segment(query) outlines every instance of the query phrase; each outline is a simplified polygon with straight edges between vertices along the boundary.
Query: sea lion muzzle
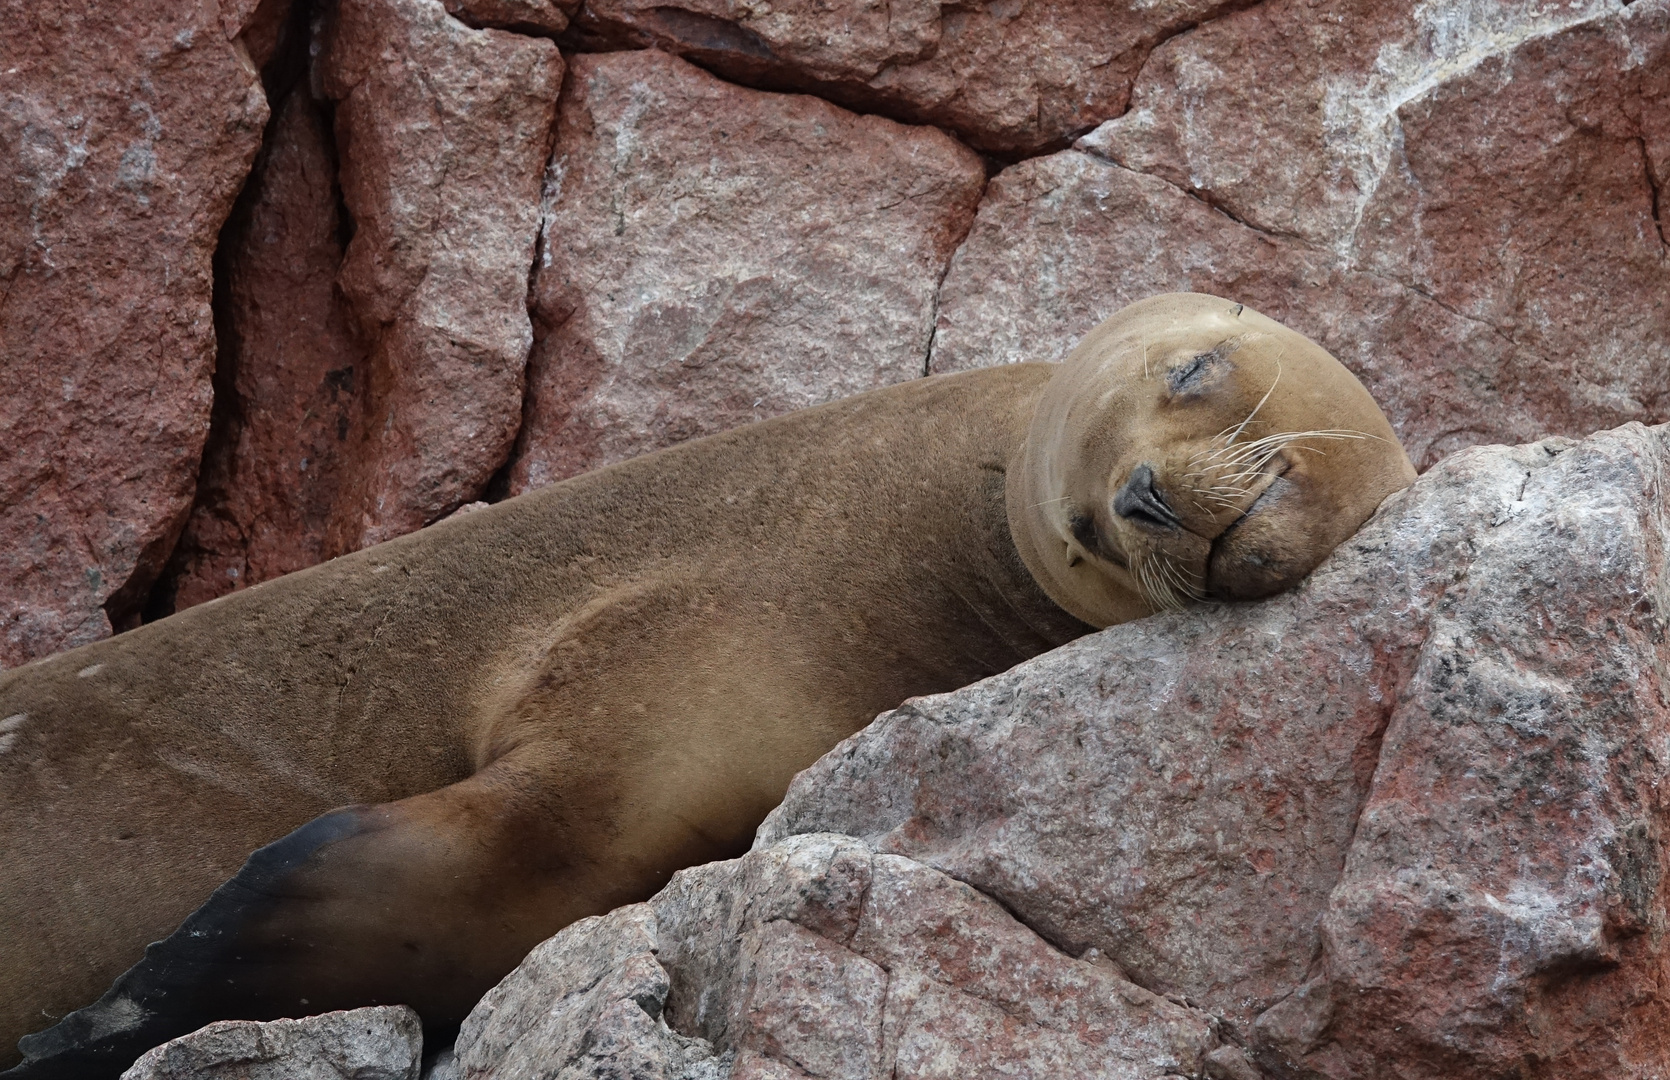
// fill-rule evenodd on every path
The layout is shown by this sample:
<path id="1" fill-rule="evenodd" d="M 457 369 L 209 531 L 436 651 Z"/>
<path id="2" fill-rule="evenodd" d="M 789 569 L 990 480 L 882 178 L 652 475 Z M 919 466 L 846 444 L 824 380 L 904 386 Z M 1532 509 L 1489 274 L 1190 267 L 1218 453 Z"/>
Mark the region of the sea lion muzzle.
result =
<path id="1" fill-rule="evenodd" d="M 1206 596 L 1220 600 L 1252 600 L 1272 595 L 1295 585 L 1317 565 L 1304 555 L 1315 550 L 1315 546 L 1289 543 L 1298 515 L 1291 505 L 1300 498 L 1298 486 L 1284 477 L 1276 477 L 1237 520 L 1212 543 L 1206 574 Z"/>
<path id="2" fill-rule="evenodd" d="M 1153 471 L 1149 465 L 1141 464 L 1132 471 L 1130 478 L 1117 494 L 1113 503 L 1114 513 L 1129 520 L 1156 528 L 1178 530 L 1184 527 L 1181 520 L 1155 488 Z"/>

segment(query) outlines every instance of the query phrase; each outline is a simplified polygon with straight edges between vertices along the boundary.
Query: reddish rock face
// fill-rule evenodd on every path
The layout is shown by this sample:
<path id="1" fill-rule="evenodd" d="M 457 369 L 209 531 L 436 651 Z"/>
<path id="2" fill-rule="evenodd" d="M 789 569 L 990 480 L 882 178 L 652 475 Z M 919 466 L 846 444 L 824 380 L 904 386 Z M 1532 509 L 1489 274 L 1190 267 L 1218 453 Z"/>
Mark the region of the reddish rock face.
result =
<path id="1" fill-rule="evenodd" d="M 558 138 L 547 183 L 544 240 L 532 301 L 540 332 L 529 372 L 527 410 L 510 486 L 516 492 L 679 441 L 921 375 L 926 358 L 935 292 L 947 261 L 973 215 L 984 177 L 977 157 L 939 132 L 847 113 L 815 98 L 763 93 L 732 86 L 664 53 L 642 51 L 575 57 L 561 102 Z"/>
<path id="2" fill-rule="evenodd" d="M 218 232 L 258 148 L 268 109 L 254 68 L 216 3 L 141 1 L 130 5 L 7 3 L 0 57 L 0 145 L 6 161 L 0 199 L 0 543 L 0 664 L 9 666 L 103 636 L 129 618 L 166 559 L 188 511 L 209 417 L 213 355 L 210 260 Z"/>
<path id="3" fill-rule="evenodd" d="M 1296 592 L 1265 602 L 1119 626 L 956 694 L 917 702 L 884 717 L 800 776 L 757 842 L 831 830 L 852 834 L 976 886 L 1068 953 L 1097 947 L 1141 986 L 1178 993 L 1227 1021 L 1276 1074 L 1327 1077 L 1515 1076 L 1626 1077 L 1658 1077 L 1670 1053 L 1666 976 L 1662 742 L 1669 730 L 1665 468 L 1670 464 L 1670 429 L 1630 426 L 1574 446 L 1566 441 L 1458 453 L 1393 500 Z"/>
<path id="4" fill-rule="evenodd" d="M 1505 9 L 1473 22 L 1423 6 L 1433 25 L 1381 6 L 1335 22 L 1300 4 L 1270 4 L 1221 20 L 1163 46 L 1139 82 L 1132 110 L 1080 142 L 1085 154 L 1028 161 L 998 176 L 942 291 L 934 371 L 1023 359 L 1051 360 L 1111 311 L 1156 290 L 1193 289 L 1237 297 L 1315 338 L 1364 378 L 1422 467 L 1465 444 L 1585 431 L 1670 413 L 1670 262 L 1658 194 L 1670 149 L 1670 6 L 1640 3 L 1605 16 L 1566 7 L 1556 22 Z"/>
<path id="5" fill-rule="evenodd" d="M 450 15 L 469 26 L 480 28 L 492 27 L 533 34 L 557 34 L 566 28 L 579 0 L 566 0 L 561 5 L 550 0 L 445 0 L 445 7 Z"/>
<path id="6" fill-rule="evenodd" d="M 1246 1063 L 1232 1047 L 1221 1046 L 1209 1016 L 1132 985 L 1107 963 L 1064 956 L 978 891 L 911 860 L 876 853 L 848 836 L 801 836 L 734 861 L 683 872 L 654 900 L 576 924 L 539 948 L 474 1010 L 458 1038 L 458 1061 L 469 1076 L 711 1076 L 728 1078 L 1017 1076 L 1150 1077 L 1197 1075 L 1203 1059 Z"/>
<path id="7" fill-rule="evenodd" d="M 1167 0 L 1138 4 L 1108 0 L 1075 3 L 1017 2 L 957 6 L 932 0 L 834 5 L 803 0 L 766 4 L 740 0 L 588 0 L 579 17 L 581 26 L 608 41 L 653 45 L 687 57 L 733 80 L 774 89 L 804 90 L 858 110 L 946 128 L 982 151 L 1020 155 L 1058 146 L 1125 109 L 1133 80 L 1155 44 L 1197 23 L 1242 5 L 1238 0 Z"/>
<path id="8" fill-rule="evenodd" d="M 471 29 L 449 17 L 439 0 L 343 0 L 326 35 L 321 67 L 323 89 L 335 102 L 343 198 L 356 228 L 337 279 L 370 349 L 365 420 L 352 435 L 338 511 L 324 543 L 333 550 L 350 550 L 419 528 L 478 496 L 510 452 L 521 419 L 523 371 L 532 337 L 525 302 L 538 222 L 539 187 L 550 145 L 563 63 L 552 42 L 498 31 Z"/>
<path id="9" fill-rule="evenodd" d="M 1216 1080 L 1501 1077 L 1658 1078 L 1670 1057 L 1665 810 L 1670 729 L 1669 427 L 1628 426 L 1585 440 L 1473 449 L 1454 455 L 1395 497 L 1296 591 L 1264 601 L 1157 616 L 1095 634 L 963 690 L 908 702 L 841 744 L 796 779 L 744 858 L 683 871 L 651 901 L 577 923 L 535 950 L 463 1023 L 457 1057 L 470 1076 L 526 1076 L 536 1062 L 567 1075 L 610 1075 L 609 1062 L 633 1061 L 638 1075 L 749 1077 L 1208 1076 Z"/>
<path id="10" fill-rule="evenodd" d="M 366 360 L 334 282 L 342 256 L 335 161 L 328 119 L 303 86 L 292 91 L 282 104 L 225 240 L 215 425 L 192 514 L 174 554 L 163 589 L 172 593 L 172 608 L 179 609 L 318 562 L 338 553 L 325 548 L 325 533 L 337 505 L 344 473 L 354 466 L 345 456 L 350 434 L 360 429 L 366 381 Z"/>

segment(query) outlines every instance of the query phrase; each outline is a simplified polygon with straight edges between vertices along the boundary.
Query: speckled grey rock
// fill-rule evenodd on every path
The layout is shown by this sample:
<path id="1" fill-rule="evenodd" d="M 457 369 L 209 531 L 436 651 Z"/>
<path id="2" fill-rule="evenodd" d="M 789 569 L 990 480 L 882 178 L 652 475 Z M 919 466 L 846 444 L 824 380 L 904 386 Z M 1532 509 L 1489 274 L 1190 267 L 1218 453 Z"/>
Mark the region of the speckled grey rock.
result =
<path id="1" fill-rule="evenodd" d="M 422 1027 L 415 1012 L 404 1006 L 381 1006 L 266 1022 L 220 1021 L 150 1050 L 123 1074 L 122 1080 L 418 1080 L 422 1050 Z"/>

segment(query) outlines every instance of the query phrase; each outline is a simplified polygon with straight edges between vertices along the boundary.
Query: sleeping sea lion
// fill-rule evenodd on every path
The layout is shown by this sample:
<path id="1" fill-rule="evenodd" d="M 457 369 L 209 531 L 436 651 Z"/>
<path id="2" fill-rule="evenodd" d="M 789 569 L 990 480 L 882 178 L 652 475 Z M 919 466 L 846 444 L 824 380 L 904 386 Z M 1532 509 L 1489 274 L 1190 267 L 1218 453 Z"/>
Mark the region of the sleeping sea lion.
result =
<path id="1" fill-rule="evenodd" d="M 651 896 L 679 867 L 740 854 L 796 772 L 903 698 L 963 686 L 1099 627 L 1207 598 L 1257 598 L 1294 584 L 1415 475 L 1382 413 L 1352 375 L 1308 339 L 1230 300 L 1183 293 L 1130 306 L 1093 331 L 1062 365 L 1020 365 L 917 380 L 668 449 L 549 487 L 0 675 L 0 1038 L 24 1037 L 14 1078 L 115 1076 L 146 1048 L 218 1018 L 291 1016 L 374 1003 L 411 1003 L 435 1034 L 450 1027 L 535 944 L 573 920 Z"/>

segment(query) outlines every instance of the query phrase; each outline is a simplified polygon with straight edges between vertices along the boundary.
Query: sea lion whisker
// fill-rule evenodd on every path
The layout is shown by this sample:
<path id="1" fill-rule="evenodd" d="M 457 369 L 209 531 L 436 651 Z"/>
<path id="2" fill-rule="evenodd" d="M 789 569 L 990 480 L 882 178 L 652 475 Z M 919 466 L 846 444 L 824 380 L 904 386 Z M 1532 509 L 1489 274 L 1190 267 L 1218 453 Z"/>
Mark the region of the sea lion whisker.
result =
<path id="1" fill-rule="evenodd" d="M 1257 448 L 1268 446 L 1284 446 L 1300 439 L 1310 438 L 1333 439 L 1359 439 L 1372 437 L 1358 432 L 1340 429 L 1312 429 L 1314 430 L 1276 433 L 1247 443 L 1240 444 L 1236 449 L 1238 454 L 1244 454 Z"/>
<path id="2" fill-rule="evenodd" d="M 1279 383 L 1282 374 L 1281 361 L 1281 352 L 1278 351 L 1275 360 L 1277 370 L 1275 378 L 1269 388 L 1259 402 L 1243 421 L 1234 429 L 1234 433 L 1229 440 L 1232 445 L 1235 440 L 1268 401 Z"/>
<path id="3" fill-rule="evenodd" d="M 1173 593 L 1181 596 L 1191 601 L 1196 601 L 1201 598 L 1195 588 L 1191 586 L 1184 576 L 1185 570 L 1168 554 L 1163 557 L 1163 570 L 1172 587 Z"/>
<path id="4" fill-rule="evenodd" d="M 1161 610 L 1177 610 L 1175 600 L 1161 577 L 1159 568 L 1155 566 L 1156 560 L 1151 556 L 1140 561 L 1142 583 L 1144 591 L 1152 606 Z"/>

